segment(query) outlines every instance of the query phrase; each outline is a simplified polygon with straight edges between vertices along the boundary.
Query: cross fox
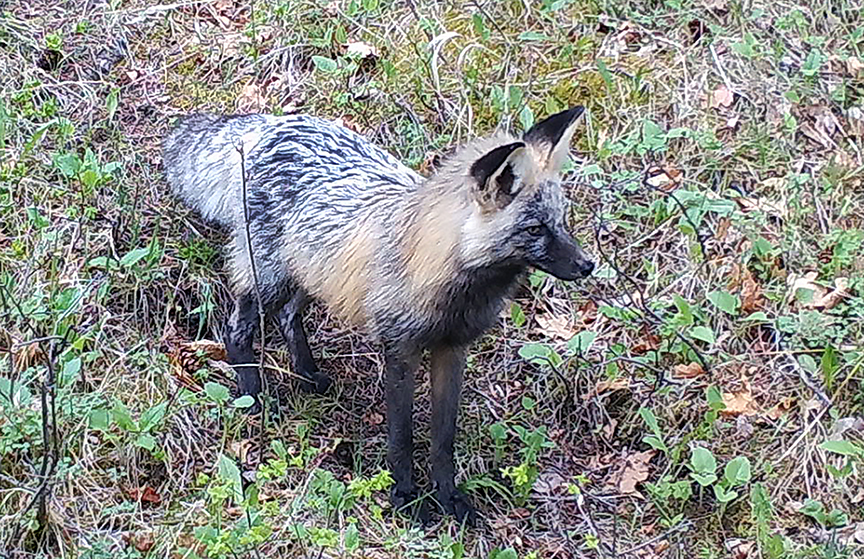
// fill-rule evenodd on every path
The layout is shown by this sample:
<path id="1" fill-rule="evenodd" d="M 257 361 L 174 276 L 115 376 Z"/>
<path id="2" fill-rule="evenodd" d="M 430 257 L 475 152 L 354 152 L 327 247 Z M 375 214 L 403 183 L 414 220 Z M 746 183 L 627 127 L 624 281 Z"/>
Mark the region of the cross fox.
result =
<path id="1" fill-rule="evenodd" d="M 415 373 L 423 350 L 429 350 L 432 397 L 430 477 L 438 505 L 461 520 L 474 520 L 473 506 L 454 484 L 454 436 L 467 346 L 495 323 L 500 310 L 531 266 L 563 280 L 585 278 L 595 265 L 566 230 L 567 205 L 559 177 L 575 129 L 585 110 L 577 106 L 540 121 L 519 137 L 501 133 L 463 145 L 428 178 L 417 174 L 388 153 L 350 130 L 313 116 L 217 116 L 201 114 L 182 117 L 162 145 L 166 175 L 173 192 L 208 220 L 223 225 L 233 233 L 227 252 L 236 303 L 224 334 L 228 360 L 237 371 L 240 393 L 258 395 L 261 385 L 252 345 L 258 319 L 258 297 L 268 316 L 277 318 L 291 356 L 291 370 L 302 378 L 306 389 L 323 393 L 332 382 L 318 368 L 310 352 L 300 316 L 311 297 L 324 302 L 333 313 L 347 322 L 366 327 L 383 349 L 385 359 L 388 462 L 394 481 L 390 500 L 397 509 L 413 503 L 417 495 L 412 463 L 412 412 Z M 424 517 L 428 511 L 421 502 L 415 512 Z"/>

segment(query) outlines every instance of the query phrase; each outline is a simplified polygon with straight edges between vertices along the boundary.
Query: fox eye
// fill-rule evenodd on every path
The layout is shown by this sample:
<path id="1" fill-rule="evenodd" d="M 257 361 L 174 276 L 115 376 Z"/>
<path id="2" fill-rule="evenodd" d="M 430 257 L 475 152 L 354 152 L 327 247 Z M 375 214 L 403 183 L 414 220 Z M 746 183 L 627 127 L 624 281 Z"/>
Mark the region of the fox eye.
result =
<path id="1" fill-rule="evenodd" d="M 532 225 L 527 227 L 526 230 L 530 235 L 534 236 L 538 236 L 542 234 L 544 229 L 543 226 L 538 224 L 539 225 Z"/>

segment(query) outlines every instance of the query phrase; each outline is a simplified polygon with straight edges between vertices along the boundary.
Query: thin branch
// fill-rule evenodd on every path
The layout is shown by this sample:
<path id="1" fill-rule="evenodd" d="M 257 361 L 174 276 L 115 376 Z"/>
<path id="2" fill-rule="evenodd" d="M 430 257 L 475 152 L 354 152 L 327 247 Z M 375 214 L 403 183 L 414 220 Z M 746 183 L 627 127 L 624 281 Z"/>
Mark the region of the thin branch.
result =
<path id="1" fill-rule="evenodd" d="M 264 368 L 266 348 L 265 337 L 265 321 L 266 315 L 261 294 L 257 269 L 252 245 L 248 198 L 247 173 L 244 146 L 238 142 L 234 144 L 240 156 L 241 176 L 241 189 L 244 224 L 247 248 L 256 296 L 259 320 L 260 357 L 257 372 L 261 389 L 258 396 L 262 407 L 262 420 L 259 435 L 259 462 L 263 462 L 263 458 L 265 446 L 265 433 L 268 416 L 268 405 L 263 400 L 262 396 L 268 393 L 266 380 L 268 376 L 264 374 Z"/>
<path id="2" fill-rule="evenodd" d="M 603 218 L 593 208 L 589 208 L 596 220 L 598 220 L 598 224 L 595 228 L 595 241 L 601 258 L 610 265 L 616 273 L 632 285 L 639 293 L 639 300 L 634 302 L 643 312 L 649 315 L 655 320 L 657 324 L 662 324 L 662 320 L 648 305 L 641 287 L 635 279 L 618 267 L 613 258 L 610 258 L 603 249 L 599 236 L 601 229 L 604 229 Z M 673 334 L 692 351 L 699 361 L 705 371 L 709 372 L 709 366 L 707 361 L 702 354 L 695 346 L 692 342 L 685 337 L 676 329 Z"/>

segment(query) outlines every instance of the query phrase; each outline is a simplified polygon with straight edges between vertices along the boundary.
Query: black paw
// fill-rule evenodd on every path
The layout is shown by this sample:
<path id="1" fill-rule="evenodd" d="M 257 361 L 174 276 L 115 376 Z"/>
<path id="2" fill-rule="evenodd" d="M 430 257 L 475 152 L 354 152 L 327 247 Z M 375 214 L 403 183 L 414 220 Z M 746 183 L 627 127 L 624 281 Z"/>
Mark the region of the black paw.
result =
<path id="1" fill-rule="evenodd" d="M 468 497 L 463 493 L 454 489 L 447 493 L 439 491 L 436 495 L 436 500 L 446 513 L 454 516 L 458 522 L 473 526 L 476 522 L 476 513 Z"/>
<path id="2" fill-rule="evenodd" d="M 410 517 L 415 521 L 419 522 L 425 525 L 430 524 L 431 518 L 426 501 L 418 497 L 416 491 L 401 491 L 394 487 L 391 491 L 391 504 L 395 510 Z"/>
<path id="3" fill-rule="evenodd" d="M 333 383 L 329 376 L 318 371 L 304 372 L 298 386 L 306 393 L 323 394 L 329 390 Z"/>

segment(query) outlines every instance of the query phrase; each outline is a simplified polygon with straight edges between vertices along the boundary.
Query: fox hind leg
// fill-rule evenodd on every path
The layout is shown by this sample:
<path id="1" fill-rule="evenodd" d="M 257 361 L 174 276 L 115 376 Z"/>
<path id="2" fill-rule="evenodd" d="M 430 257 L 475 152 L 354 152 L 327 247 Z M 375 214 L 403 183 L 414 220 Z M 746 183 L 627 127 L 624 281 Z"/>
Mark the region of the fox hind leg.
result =
<path id="1" fill-rule="evenodd" d="M 308 302 L 308 297 L 302 289 L 295 289 L 291 294 L 286 302 L 278 312 L 278 320 L 282 334 L 288 346 L 291 360 L 291 368 L 293 373 L 298 374 L 301 378 L 300 386 L 305 391 L 320 394 L 325 393 L 332 384 L 332 380 L 326 375 L 319 371 L 308 345 L 306 334 L 302 322 L 302 314 Z"/>

